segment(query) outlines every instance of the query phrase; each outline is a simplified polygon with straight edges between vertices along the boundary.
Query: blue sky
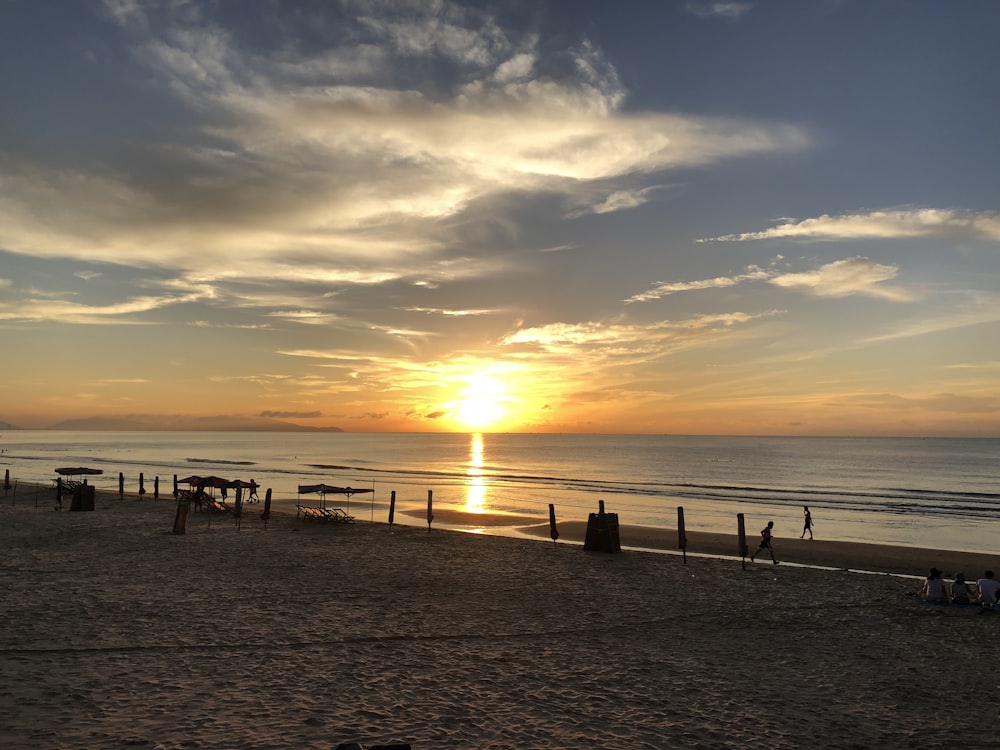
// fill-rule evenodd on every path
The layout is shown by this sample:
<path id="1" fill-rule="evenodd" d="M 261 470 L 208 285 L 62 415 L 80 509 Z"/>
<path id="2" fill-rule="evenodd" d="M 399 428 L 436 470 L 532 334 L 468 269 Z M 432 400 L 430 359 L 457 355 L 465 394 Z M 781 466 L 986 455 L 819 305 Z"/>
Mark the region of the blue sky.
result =
<path id="1" fill-rule="evenodd" d="M 0 339 L 22 366 L 7 368 L 0 420 L 31 427 L 95 415 L 177 423 L 204 416 L 265 417 L 356 431 L 475 430 L 756 434 L 1000 435 L 1000 218 L 996 177 L 1000 6 L 989 2 L 802 0 L 783 2 L 478 2 L 6 0 L 0 11 Z"/>

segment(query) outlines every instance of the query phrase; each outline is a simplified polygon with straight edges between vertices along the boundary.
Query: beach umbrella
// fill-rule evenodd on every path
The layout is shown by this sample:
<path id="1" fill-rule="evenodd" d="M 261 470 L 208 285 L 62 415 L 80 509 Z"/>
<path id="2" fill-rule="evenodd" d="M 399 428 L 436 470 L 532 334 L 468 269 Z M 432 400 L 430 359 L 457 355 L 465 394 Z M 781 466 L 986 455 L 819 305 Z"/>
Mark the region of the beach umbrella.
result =
<path id="1" fill-rule="evenodd" d="M 396 492 L 397 491 L 393 490 L 390 495 L 390 502 L 388 516 L 388 522 L 391 530 L 394 519 Z"/>
<path id="2" fill-rule="evenodd" d="M 154 501 L 158 499 L 159 495 L 159 479 L 158 475 L 154 477 Z"/>
<path id="3" fill-rule="evenodd" d="M 556 526 L 555 505 L 550 503 L 549 506 L 549 514 L 550 536 L 554 543 L 559 539 L 559 533 Z"/>
<path id="4" fill-rule="evenodd" d="M 5 492 L 11 489 L 10 476 L 10 472 L 7 468 L 5 471 L 4 488 Z"/>
<path id="5" fill-rule="evenodd" d="M 121 472 L 119 472 L 119 478 L 118 482 L 120 499 L 123 499 L 124 493 L 124 474 Z"/>
<path id="6" fill-rule="evenodd" d="M 433 491 L 428 489 L 427 510 L 427 515 L 428 531 L 432 530 L 431 529 L 431 525 L 433 520 Z"/>
<path id="7" fill-rule="evenodd" d="M 144 475 L 141 471 L 139 477 L 139 492 L 138 490 L 140 496 L 144 495 L 146 492 L 144 485 Z"/>

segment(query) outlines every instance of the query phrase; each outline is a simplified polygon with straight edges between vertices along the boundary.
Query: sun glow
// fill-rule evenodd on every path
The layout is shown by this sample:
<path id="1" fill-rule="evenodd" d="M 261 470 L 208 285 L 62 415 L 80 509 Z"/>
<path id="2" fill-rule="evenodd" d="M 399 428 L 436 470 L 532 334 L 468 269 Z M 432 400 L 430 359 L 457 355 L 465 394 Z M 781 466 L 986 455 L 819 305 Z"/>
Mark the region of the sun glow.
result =
<path id="1" fill-rule="evenodd" d="M 502 421 L 507 415 L 506 405 L 510 399 L 500 381 L 490 375 L 478 374 L 468 378 L 468 385 L 460 393 L 454 405 L 454 420 L 466 428 L 477 430 L 485 429 Z"/>

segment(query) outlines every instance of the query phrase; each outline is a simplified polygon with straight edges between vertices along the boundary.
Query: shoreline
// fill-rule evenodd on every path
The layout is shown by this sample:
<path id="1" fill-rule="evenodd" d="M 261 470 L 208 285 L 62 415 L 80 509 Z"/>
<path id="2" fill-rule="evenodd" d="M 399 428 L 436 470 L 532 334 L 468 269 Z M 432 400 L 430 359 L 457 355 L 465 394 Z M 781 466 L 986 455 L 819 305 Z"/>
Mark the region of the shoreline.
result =
<path id="1" fill-rule="evenodd" d="M 814 540 L 776 537 L 773 545 L 777 561 L 792 564 L 861 572 L 882 573 L 923 578 L 931 567 L 939 568 L 948 578 L 959 572 L 974 580 L 987 570 L 1000 571 L 1000 554 L 839 541 L 819 538 Z M 549 523 L 536 516 L 493 513 L 474 513 L 446 508 L 434 508 L 433 528 L 537 540 L 551 540 Z M 623 550 L 680 553 L 676 529 L 623 524 L 618 529 Z M 687 554 L 740 559 L 736 534 L 690 531 L 686 532 Z M 30 502 L 42 509 L 55 503 L 55 487 L 34 483 L 21 483 L 16 486 L 19 496 L 30 496 Z M 561 520 L 557 522 L 559 542 L 582 545 L 586 534 L 587 521 Z M 142 496 L 135 492 L 125 492 L 124 501 L 174 505 L 174 499 L 169 491 L 162 491 L 159 500 L 154 501 L 152 491 Z M 397 526 L 401 515 L 411 519 L 405 526 L 420 528 L 425 525 L 425 515 L 419 509 L 397 511 Z M 117 492 L 98 488 L 95 494 L 97 502 L 122 502 Z M 247 518 L 255 517 L 264 508 L 262 502 L 244 505 Z M 758 537 L 747 531 L 748 558 L 756 549 Z M 294 510 L 272 506 L 272 515 L 295 515 Z M 758 557 L 754 565 L 773 565 L 767 554 Z M 69 512 L 70 496 L 64 492 L 64 512 Z M 3 497 L 10 504 L 13 493 L 5 492 Z M 375 520 L 375 524 L 389 526 L 386 520 Z M 371 523 L 368 518 L 358 517 L 360 523 Z"/>
<path id="2" fill-rule="evenodd" d="M 924 577 L 932 566 L 950 575 L 961 571 L 968 577 L 978 578 L 986 570 L 995 569 L 1000 575 L 1000 556 L 982 553 L 817 539 L 813 540 L 776 537 L 773 545 L 778 562 L 844 570 Z M 442 522 L 457 530 L 480 529 L 489 534 L 498 534 L 497 527 L 505 527 L 529 538 L 550 540 L 550 525 L 532 517 L 478 514 L 442 509 L 434 509 L 435 522 Z M 619 538 L 623 549 L 680 553 L 676 529 L 628 525 L 620 525 Z M 739 559 L 737 534 L 686 531 L 688 554 Z M 587 521 L 557 521 L 560 542 L 582 544 L 586 535 Z M 758 536 L 747 534 L 748 558 L 756 549 Z M 758 556 L 755 565 L 772 565 L 770 556 Z M 415 518 L 421 517 L 417 510 L 404 513 Z"/>

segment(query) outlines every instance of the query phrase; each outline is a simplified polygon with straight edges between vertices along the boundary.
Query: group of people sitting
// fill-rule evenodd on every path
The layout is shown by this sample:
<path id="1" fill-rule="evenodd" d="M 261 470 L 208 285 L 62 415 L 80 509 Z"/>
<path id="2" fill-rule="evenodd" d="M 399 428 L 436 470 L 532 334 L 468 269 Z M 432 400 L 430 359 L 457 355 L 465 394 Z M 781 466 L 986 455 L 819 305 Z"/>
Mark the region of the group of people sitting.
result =
<path id="1" fill-rule="evenodd" d="M 984 576 L 973 584 L 966 581 L 964 573 L 956 573 L 950 587 L 943 578 L 942 571 L 932 567 L 919 594 L 923 601 L 934 604 L 978 604 L 984 607 L 993 607 L 998 604 L 998 593 L 1000 593 L 1000 582 L 994 580 L 994 572 L 990 570 L 985 571 Z"/>

